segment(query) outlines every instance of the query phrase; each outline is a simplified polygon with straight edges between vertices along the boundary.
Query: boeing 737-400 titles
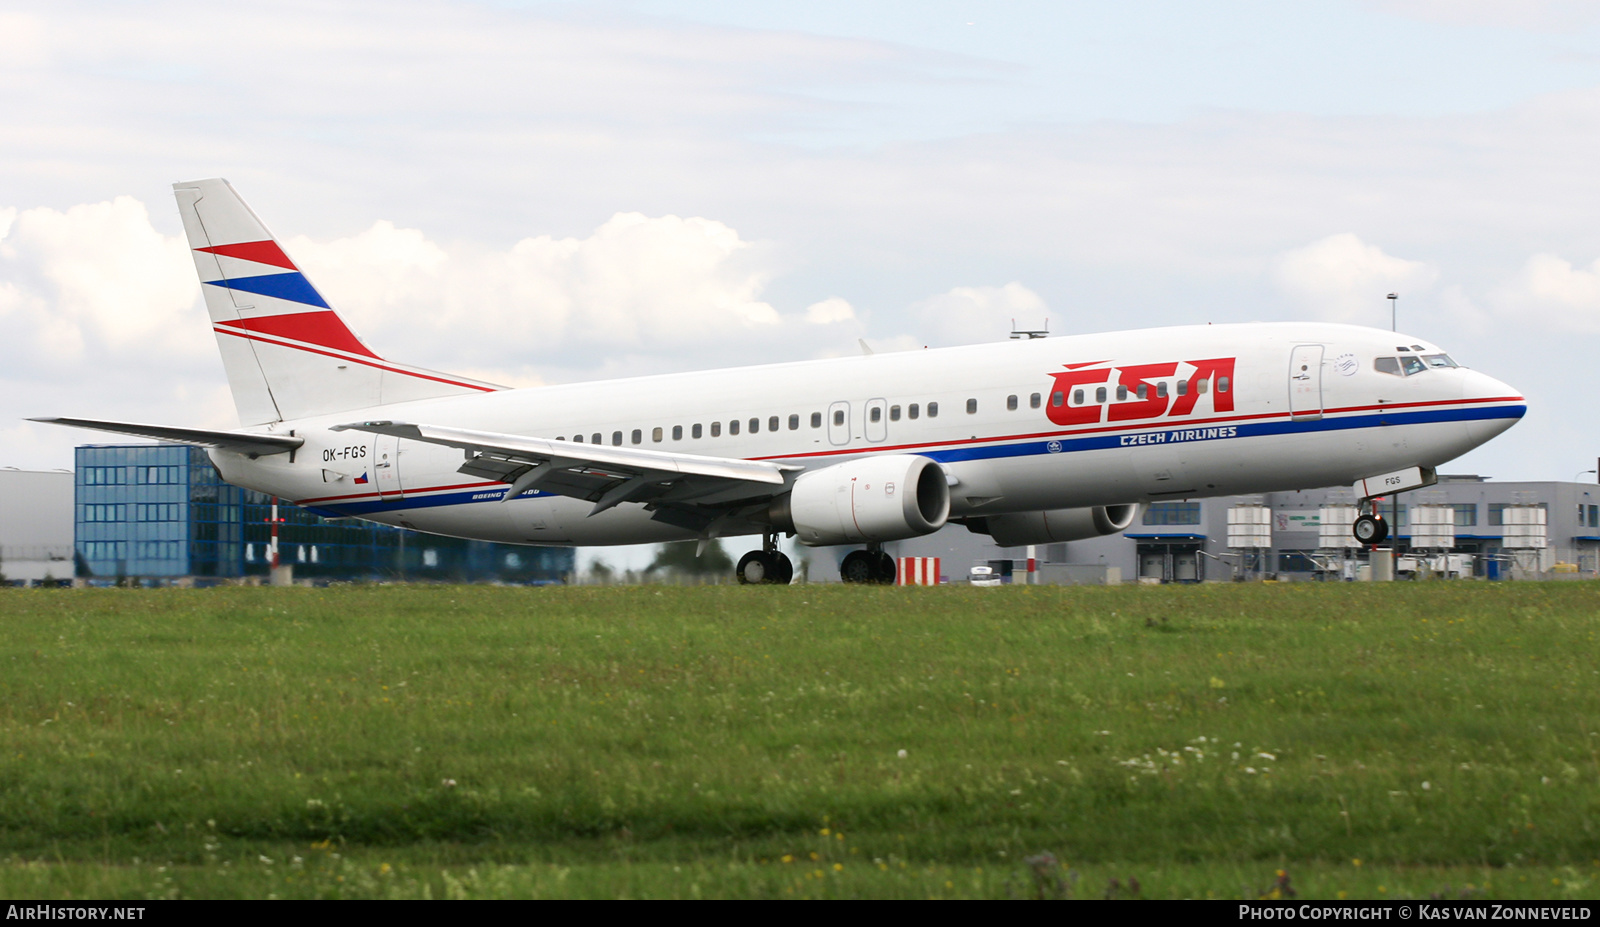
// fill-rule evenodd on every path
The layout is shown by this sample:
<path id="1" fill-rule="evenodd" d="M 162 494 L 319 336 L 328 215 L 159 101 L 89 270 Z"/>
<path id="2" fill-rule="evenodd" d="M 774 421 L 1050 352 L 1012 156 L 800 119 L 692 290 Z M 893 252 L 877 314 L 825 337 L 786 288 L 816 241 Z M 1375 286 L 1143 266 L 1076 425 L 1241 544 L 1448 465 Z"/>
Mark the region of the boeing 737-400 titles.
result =
<path id="1" fill-rule="evenodd" d="M 216 178 L 173 186 L 242 427 L 230 432 L 66 418 L 38 420 L 204 446 L 225 480 L 334 516 L 353 516 L 428 532 L 508 543 L 585 546 L 760 535 L 763 545 L 742 557 L 737 576 L 744 582 L 790 582 L 792 565 L 776 544 L 782 534 L 809 546 L 860 545 L 840 566 L 847 582 L 893 581 L 894 562 L 880 546 L 959 523 L 1006 546 L 1069 541 L 1126 530 L 1144 502 L 1347 484 L 1365 501 L 1431 484 L 1437 467 L 1500 434 L 1524 415 L 1525 401 L 1516 389 L 1458 363 L 1432 341 L 1375 329 L 1320 323 L 1256 323 L 1147 329 L 517 389 L 388 361 L 358 338 L 226 181 Z M 1382 542 L 1388 529 L 1373 507 L 1352 526 L 1362 543 Z"/>

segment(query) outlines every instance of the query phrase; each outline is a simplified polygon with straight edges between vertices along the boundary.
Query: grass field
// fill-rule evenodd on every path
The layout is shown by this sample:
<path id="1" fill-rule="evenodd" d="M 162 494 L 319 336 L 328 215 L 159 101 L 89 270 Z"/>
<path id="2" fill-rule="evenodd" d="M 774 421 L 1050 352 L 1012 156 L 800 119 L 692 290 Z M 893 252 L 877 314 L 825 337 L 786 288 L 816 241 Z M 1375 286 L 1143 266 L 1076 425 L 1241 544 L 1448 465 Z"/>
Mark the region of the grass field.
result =
<path id="1" fill-rule="evenodd" d="M 793 897 L 1254 897 L 1272 892 L 1282 870 L 1298 897 L 1593 897 L 1600 894 L 1600 586 L 1591 583 L 1434 583 L 1102 588 L 592 587 L 535 589 L 427 586 L 181 590 L 0 590 L 0 893 L 13 897 Z"/>

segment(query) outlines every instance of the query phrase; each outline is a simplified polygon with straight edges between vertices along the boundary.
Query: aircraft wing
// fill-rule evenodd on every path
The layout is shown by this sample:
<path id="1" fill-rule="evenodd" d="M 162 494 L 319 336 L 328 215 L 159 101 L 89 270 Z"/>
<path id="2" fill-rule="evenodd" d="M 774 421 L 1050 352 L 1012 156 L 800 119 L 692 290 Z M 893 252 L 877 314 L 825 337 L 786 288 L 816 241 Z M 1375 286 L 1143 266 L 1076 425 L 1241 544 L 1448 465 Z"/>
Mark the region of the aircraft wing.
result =
<path id="1" fill-rule="evenodd" d="M 56 417 L 38 417 L 28 421 L 70 426 L 198 446 L 222 448 L 246 454 L 252 457 L 293 452 L 305 443 L 303 438 L 279 435 L 218 431 L 168 426 Z"/>
<path id="2" fill-rule="evenodd" d="M 729 458 L 711 457 L 636 448 L 578 443 L 426 424 L 380 421 L 337 425 L 334 431 L 355 430 L 462 449 L 466 458 L 458 472 L 511 484 L 502 502 L 533 489 L 595 502 L 591 516 L 624 502 L 645 503 L 660 521 L 700 531 L 725 513 L 766 502 L 789 489 L 793 474 L 803 469 L 797 466 Z"/>

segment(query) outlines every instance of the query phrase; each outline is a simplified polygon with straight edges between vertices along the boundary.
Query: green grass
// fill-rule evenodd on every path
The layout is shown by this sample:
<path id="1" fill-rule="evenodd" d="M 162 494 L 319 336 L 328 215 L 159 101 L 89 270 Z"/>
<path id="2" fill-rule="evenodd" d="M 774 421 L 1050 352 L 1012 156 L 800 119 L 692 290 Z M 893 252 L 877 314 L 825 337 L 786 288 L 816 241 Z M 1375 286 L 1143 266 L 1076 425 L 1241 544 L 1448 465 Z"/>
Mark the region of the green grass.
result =
<path id="1" fill-rule="evenodd" d="M 1040 588 L 653 587 L 512 589 L 432 586 L 182 590 L 0 590 L 0 892 L 16 897 L 887 896 L 1101 896 L 1136 879 L 1141 897 L 1256 897 L 1285 869 L 1300 897 L 1585 897 L 1600 891 L 1600 586 L 1588 583 L 1419 583 Z"/>

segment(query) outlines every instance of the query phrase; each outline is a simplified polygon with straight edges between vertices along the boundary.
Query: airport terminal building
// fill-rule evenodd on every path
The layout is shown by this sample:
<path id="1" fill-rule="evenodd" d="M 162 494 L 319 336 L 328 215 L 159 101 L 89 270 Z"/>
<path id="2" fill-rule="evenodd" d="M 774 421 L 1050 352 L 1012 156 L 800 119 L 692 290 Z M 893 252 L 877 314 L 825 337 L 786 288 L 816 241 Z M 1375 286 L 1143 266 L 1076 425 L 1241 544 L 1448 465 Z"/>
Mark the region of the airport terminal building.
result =
<path id="1" fill-rule="evenodd" d="M 1193 582 L 1256 578 L 1319 580 L 1362 578 L 1367 557 L 1348 534 L 1357 499 L 1347 487 L 1155 503 L 1145 507 L 1127 531 L 1096 539 L 1036 546 L 1035 555 L 1044 582 Z M 1401 578 L 1439 566 L 1484 579 L 1597 577 L 1600 572 L 1600 484 L 1573 482 L 1503 482 L 1472 475 L 1442 475 L 1437 485 L 1398 496 L 1398 519 L 1385 499 L 1381 513 L 1390 523 L 1390 545 L 1401 554 Z M 884 546 L 898 557 L 939 557 L 946 581 L 962 581 L 971 566 L 991 564 L 1006 574 L 1026 569 L 1027 548 L 999 548 L 989 538 L 952 525 L 932 535 Z M 836 579 L 837 567 L 833 551 L 816 551 L 810 558 L 812 580 Z M 1528 546 L 1534 530 L 1542 530 L 1542 545 Z M 1454 553 L 1455 561 L 1439 560 Z"/>
<path id="2" fill-rule="evenodd" d="M 266 576 L 270 573 L 271 497 L 225 483 L 201 448 L 173 444 L 81 445 L 75 453 L 71 531 L 74 540 L 73 563 L 64 575 L 92 581 L 127 580 L 150 582 L 235 580 Z M 325 519 L 295 505 L 279 505 L 279 557 L 299 581 L 489 581 L 535 583 L 566 581 L 575 568 L 573 549 L 498 544 L 442 537 L 351 519 Z"/>

